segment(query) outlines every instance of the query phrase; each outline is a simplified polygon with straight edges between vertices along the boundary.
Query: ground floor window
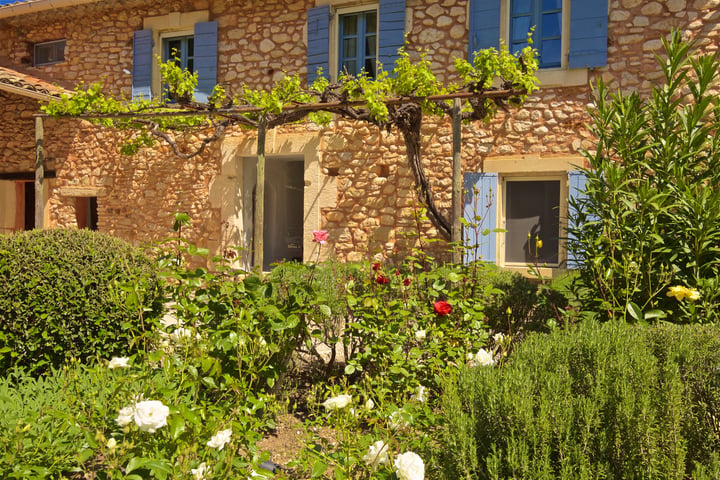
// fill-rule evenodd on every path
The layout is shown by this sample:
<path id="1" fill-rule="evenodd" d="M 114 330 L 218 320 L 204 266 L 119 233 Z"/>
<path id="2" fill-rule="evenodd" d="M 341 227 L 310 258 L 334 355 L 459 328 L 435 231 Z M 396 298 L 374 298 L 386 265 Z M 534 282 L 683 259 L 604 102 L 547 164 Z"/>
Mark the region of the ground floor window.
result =
<path id="1" fill-rule="evenodd" d="M 97 197 L 75 197 L 76 219 L 77 227 L 81 229 L 97 230 L 98 217 L 97 208 Z"/>
<path id="2" fill-rule="evenodd" d="M 505 263 L 534 263 L 554 265 L 559 264 L 560 238 L 560 198 L 561 184 L 560 180 L 505 180 Z"/>

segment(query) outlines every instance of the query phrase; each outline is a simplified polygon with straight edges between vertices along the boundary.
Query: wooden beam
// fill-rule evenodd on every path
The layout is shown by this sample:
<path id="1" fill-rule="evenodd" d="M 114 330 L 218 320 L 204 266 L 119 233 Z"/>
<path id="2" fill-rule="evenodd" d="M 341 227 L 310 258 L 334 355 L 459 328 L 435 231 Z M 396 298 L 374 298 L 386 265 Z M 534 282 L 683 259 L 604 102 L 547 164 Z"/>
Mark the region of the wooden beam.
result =
<path id="1" fill-rule="evenodd" d="M 0 180 L 23 181 L 34 181 L 36 173 L 32 171 L 26 172 L 8 172 L 0 173 Z M 48 170 L 44 169 L 44 178 L 47 179 L 52 178 L 56 178 L 56 170 Z"/>
<path id="2" fill-rule="evenodd" d="M 44 174 L 44 158 L 43 143 L 44 133 L 43 118 L 37 117 L 35 121 L 35 144 L 36 150 L 35 173 L 35 220 L 34 225 L 36 229 L 42 229 L 44 226 L 44 190 L 43 186 Z"/>

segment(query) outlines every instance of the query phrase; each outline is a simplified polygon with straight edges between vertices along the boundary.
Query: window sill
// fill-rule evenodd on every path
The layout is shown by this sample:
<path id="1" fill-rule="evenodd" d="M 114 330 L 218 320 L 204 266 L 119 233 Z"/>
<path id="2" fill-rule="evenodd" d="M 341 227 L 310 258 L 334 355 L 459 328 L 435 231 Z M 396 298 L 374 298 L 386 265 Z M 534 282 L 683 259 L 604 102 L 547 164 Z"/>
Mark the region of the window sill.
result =
<path id="1" fill-rule="evenodd" d="M 540 84 L 540 88 L 572 87 L 575 86 L 587 86 L 589 77 L 587 68 L 572 69 L 562 68 L 557 68 L 553 69 L 539 69 L 536 74 Z"/>

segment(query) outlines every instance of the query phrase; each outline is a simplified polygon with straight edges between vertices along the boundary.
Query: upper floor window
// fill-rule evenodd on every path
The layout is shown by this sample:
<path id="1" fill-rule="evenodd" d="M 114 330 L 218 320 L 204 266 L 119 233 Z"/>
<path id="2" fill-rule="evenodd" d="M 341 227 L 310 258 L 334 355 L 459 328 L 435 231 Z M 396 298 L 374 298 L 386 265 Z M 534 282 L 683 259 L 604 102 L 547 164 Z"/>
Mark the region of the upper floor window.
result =
<path id="1" fill-rule="evenodd" d="M 167 38 L 163 40 L 163 62 L 174 59 L 176 64 L 181 68 L 194 73 L 194 38 L 193 34 L 188 36 Z"/>
<path id="2" fill-rule="evenodd" d="M 539 63 L 541 68 L 552 68 L 561 67 L 563 18 L 562 13 L 562 0 L 511 0 L 510 17 L 510 46 L 513 53 L 518 52 L 527 45 L 527 34 L 534 27 L 533 39 L 534 45 L 539 54 Z"/>
<path id="3" fill-rule="evenodd" d="M 62 62 L 65 60 L 64 51 L 65 53 L 66 40 L 61 40 L 39 43 L 34 45 L 33 64 L 35 66 L 47 65 Z"/>
<path id="4" fill-rule="evenodd" d="M 364 71 L 369 77 L 375 77 L 376 73 L 377 57 L 377 10 L 344 14 L 339 16 L 339 58 L 338 63 L 340 71 L 353 75 L 357 75 Z"/>

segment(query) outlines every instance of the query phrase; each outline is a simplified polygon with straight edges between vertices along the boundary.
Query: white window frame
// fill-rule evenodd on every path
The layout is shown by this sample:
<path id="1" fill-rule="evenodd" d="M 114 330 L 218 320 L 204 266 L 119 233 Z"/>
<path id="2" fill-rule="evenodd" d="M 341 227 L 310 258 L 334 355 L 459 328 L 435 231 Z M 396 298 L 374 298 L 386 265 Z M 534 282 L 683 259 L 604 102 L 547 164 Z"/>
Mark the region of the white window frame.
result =
<path id="1" fill-rule="evenodd" d="M 65 62 L 65 50 L 67 47 L 67 43 L 66 39 L 60 39 L 56 40 L 36 43 L 33 46 L 33 66 L 40 66 L 53 65 L 59 63 Z M 62 55 L 62 59 L 45 62 L 37 62 L 38 52 L 38 48 L 47 47 L 53 47 L 62 44 L 63 53 Z"/>
<path id="2" fill-rule="evenodd" d="M 379 27 L 380 21 L 379 8 L 379 4 L 375 2 L 358 5 L 346 6 L 339 5 L 335 6 L 331 5 L 331 19 L 329 29 L 330 40 L 329 53 L 329 64 L 331 81 L 336 81 L 338 77 L 339 71 L 340 41 L 339 36 L 340 28 L 339 21 L 341 15 L 350 14 L 365 12 L 375 10 L 377 14 L 378 23 L 377 27 L 378 33 L 376 37 L 376 58 L 379 53 Z"/>
<path id="3" fill-rule="evenodd" d="M 589 78 L 589 69 L 585 68 L 570 69 L 568 64 L 570 45 L 570 0 L 562 0 L 562 7 L 561 62 L 561 67 L 557 68 L 547 68 L 539 69 L 536 75 L 539 79 L 541 88 L 547 88 L 563 86 L 583 86 L 588 84 Z M 510 6 L 511 0 L 501 0 L 501 7 L 500 16 L 501 20 L 500 31 L 500 37 L 506 45 L 510 45 Z"/>
<path id="4" fill-rule="evenodd" d="M 567 227 L 568 207 L 568 171 L 559 172 L 545 172 L 541 174 L 507 174 L 499 175 L 498 182 L 498 192 L 497 196 L 500 200 L 498 222 L 499 229 L 507 229 L 507 182 L 524 181 L 559 181 L 559 200 L 558 263 L 552 264 L 539 264 L 544 269 L 556 269 L 567 262 L 567 249 L 563 238 L 563 233 Z M 506 231 L 497 235 L 497 247 L 498 265 L 511 268 L 527 270 L 528 262 L 512 262 L 506 261 Z"/>

